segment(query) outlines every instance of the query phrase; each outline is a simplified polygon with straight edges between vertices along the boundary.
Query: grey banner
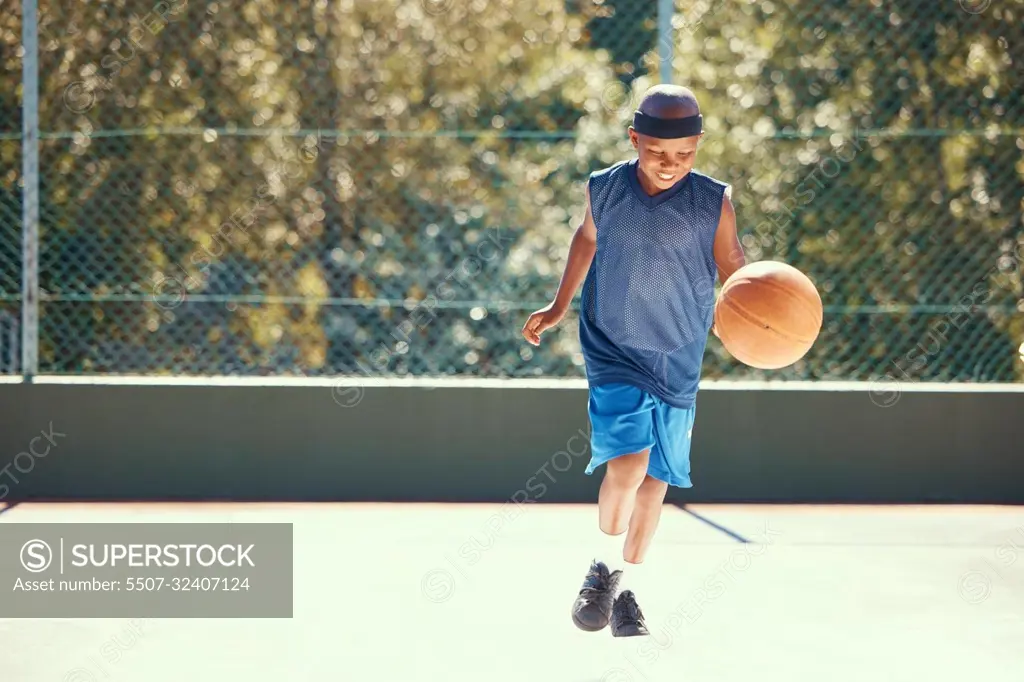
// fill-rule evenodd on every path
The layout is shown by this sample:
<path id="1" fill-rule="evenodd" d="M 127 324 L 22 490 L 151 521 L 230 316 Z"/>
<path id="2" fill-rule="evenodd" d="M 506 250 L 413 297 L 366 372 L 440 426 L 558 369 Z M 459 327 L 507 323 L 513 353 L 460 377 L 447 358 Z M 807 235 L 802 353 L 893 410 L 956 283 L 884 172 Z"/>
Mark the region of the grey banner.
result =
<path id="1" fill-rule="evenodd" d="M 13 523 L 0 526 L 0 618 L 291 618 L 293 614 L 293 528 L 291 524 L 213 524 L 195 523 L 63 524 Z"/>

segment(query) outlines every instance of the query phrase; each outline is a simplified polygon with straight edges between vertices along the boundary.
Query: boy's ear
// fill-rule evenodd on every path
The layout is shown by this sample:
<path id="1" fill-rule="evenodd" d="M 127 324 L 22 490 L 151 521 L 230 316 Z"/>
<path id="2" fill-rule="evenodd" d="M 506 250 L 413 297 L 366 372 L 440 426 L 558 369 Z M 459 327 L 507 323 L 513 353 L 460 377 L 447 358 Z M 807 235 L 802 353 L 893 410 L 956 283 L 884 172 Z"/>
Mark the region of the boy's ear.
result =
<path id="1" fill-rule="evenodd" d="M 628 130 L 630 140 L 632 145 L 634 149 L 638 149 L 639 145 L 639 141 L 638 134 L 631 125 Z"/>

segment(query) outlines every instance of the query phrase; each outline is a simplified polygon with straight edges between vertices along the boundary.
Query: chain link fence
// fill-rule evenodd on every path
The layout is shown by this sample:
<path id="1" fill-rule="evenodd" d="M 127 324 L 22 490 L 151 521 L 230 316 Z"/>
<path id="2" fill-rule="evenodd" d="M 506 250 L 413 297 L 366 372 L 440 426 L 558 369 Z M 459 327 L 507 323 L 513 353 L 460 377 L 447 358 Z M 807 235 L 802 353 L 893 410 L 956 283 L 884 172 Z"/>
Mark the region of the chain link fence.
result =
<path id="1" fill-rule="evenodd" d="M 903 380 L 1001 382 L 1023 379 L 1024 305 L 1024 0 L 874 0 L 868 3 L 716 0 L 672 4 L 638 0 L 342 0 L 338 1 L 109 0 L 95 4 L 37 0 L 38 43 L 22 45 L 22 2 L 8 0 L 0 24 L 0 373 L 558 377 L 584 375 L 574 314 L 533 349 L 519 335 L 527 315 L 553 298 L 573 231 L 581 218 L 587 174 L 631 155 L 625 130 L 639 93 L 666 75 L 698 93 L 707 123 L 697 168 L 730 183 L 747 260 L 784 259 L 813 277 L 827 310 L 821 338 L 806 359 L 787 369 L 766 374 L 737 364 L 711 337 L 705 377 L 870 380 L 888 374 Z M 38 183 L 38 330 L 23 313 L 26 181 Z M 25 120 L 23 66 L 38 59 L 38 121 Z M 24 175 L 25 132 L 38 130 L 39 178 Z M 25 344 L 38 344 L 38 368 L 24 367 Z"/>

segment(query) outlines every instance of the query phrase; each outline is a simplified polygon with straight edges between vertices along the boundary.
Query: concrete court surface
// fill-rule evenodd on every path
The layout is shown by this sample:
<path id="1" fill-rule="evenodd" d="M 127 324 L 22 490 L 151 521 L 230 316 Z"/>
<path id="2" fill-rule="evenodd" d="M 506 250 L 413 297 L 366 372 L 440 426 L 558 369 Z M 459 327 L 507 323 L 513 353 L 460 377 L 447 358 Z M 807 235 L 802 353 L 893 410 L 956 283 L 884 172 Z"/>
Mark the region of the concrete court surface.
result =
<path id="1" fill-rule="evenodd" d="M 568 506 L 304 504 L 24 504 L 0 512 L 0 523 L 79 522 L 294 522 L 294 619 L 281 620 L 98 619 L 94 620 L 0 620 L 0 677 L 6 682 L 287 682 L 345 680 L 392 682 L 530 680 L 570 682 L 714 681 L 1019 682 L 1024 681 L 1024 507 L 877 507 L 703 506 L 666 508 L 641 584 L 632 585 L 647 616 L 653 637 L 625 639 L 574 630 L 568 610 L 595 549 L 596 506 Z"/>

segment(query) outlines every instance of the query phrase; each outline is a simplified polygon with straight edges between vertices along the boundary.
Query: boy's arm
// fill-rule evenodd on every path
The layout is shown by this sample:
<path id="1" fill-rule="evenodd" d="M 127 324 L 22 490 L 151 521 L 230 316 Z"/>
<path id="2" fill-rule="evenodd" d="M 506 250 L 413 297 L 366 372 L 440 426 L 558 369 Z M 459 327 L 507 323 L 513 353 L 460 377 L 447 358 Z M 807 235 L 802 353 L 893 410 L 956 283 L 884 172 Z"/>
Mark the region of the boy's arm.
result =
<path id="1" fill-rule="evenodd" d="M 556 294 L 552 303 L 530 315 L 522 331 L 524 338 L 533 345 L 539 345 L 541 334 L 560 322 L 570 308 L 572 300 L 588 272 L 596 250 L 596 227 L 591 213 L 589 189 L 588 185 L 586 192 L 586 208 L 584 220 L 574 233 L 570 246 L 566 265 Z"/>
<path id="2" fill-rule="evenodd" d="M 713 252 L 717 267 L 719 281 L 724 284 L 733 273 L 745 265 L 745 256 L 737 234 L 736 219 L 734 207 L 729 196 L 725 195 L 723 199 L 722 211 L 714 242 Z"/>
<path id="3" fill-rule="evenodd" d="M 717 268 L 719 281 L 724 284 L 732 274 L 745 265 L 745 256 L 737 234 L 735 211 L 730 197 L 726 194 L 723 199 L 722 211 L 714 242 L 713 252 Z M 711 331 L 718 337 L 718 332 L 716 327 L 713 323 Z"/>
<path id="4" fill-rule="evenodd" d="M 588 184 L 585 194 L 586 209 L 583 221 L 575 232 L 571 242 L 566 264 L 560 284 L 553 304 L 553 308 L 564 313 L 570 308 L 571 302 L 590 268 L 596 249 L 596 228 L 591 211 L 589 189 Z"/>

